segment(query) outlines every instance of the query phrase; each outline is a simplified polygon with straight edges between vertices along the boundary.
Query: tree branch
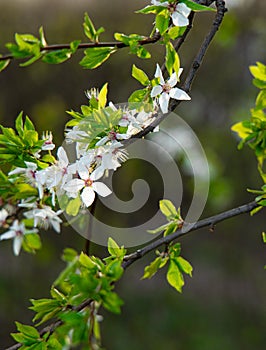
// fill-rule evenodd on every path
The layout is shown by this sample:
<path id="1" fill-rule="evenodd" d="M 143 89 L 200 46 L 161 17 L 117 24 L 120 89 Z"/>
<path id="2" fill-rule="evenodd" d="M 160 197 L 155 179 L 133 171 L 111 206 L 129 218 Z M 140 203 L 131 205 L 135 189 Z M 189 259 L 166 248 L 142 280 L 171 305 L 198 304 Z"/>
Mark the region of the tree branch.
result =
<path id="1" fill-rule="evenodd" d="M 98 47 L 113 47 L 119 49 L 129 46 L 121 42 L 115 41 L 113 42 L 100 42 L 96 43 L 92 42 L 88 43 L 81 43 L 79 44 L 77 49 L 84 49 Z M 70 44 L 55 44 L 53 45 L 48 45 L 40 48 L 41 53 L 42 52 L 51 51 L 55 51 L 65 49 L 70 49 Z M 145 45 L 155 43 L 160 40 L 161 36 L 157 31 L 152 37 L 147 37 L 144 39 L 137 42 L 141 45 Z M 5 54 L 7 55 L 0 56 L 0 61 L 6 60 L 9 59 L 15 59 L 15 57 L 11 54 Z"/>
<path id="2" fill-rule="evenodd" d="M 210 30 L 206 36 L 198 52 L 193 61 L 190 69 L 187 75 L 184 83 L 180 88 L 188 92 L 190 91 L 193 81 L 196 76 L 196 74 L 202 63 L 205 55 L 211 43 L 223 20 L 225 12 L 228 10 L 225 7 L 225 2 L 222 0 L 216 0 L 215 3 L 217 8 L 217 12 L 216 14 Z M 141 138 L 145 136 L 149 133 L 153 131 L 163 120 L 167 118 L 168 114 L 161 114 L 157 116 L 153 123 L 152 123 L 144 129 L 130 138 L 130 139 L 124 141 L 123 144 L 127 145 L 133 142 L 135 138 Z M 174 111 L 175 109 L 182 101 L 171 99 L 169 107 L 170 112 Z M 206 1 L 205 3 L 209 4 L 213 3 L 213 1 Z M 179 45 L 183 43 L 178 43 Z"/>
<path id="3" fill-rule="evenodd" d="M 218 223 L 236 216 L 246 213 L 250 213 L 254 209 L 260 205 L 254 201 L 249 203 L 248 203 L 221 213 L 201 220 L 196 223 L 189 231 L 184 232 L 184 230 L 180 229 L 173 233 L 165 237 L 163 237 L 151 243 L 143 248 L 138 250 L 135 252 L 124 257 L 124 261 L 122 265 L 123 268 L 126 269 L 136 261 L 140 259 L 150 252 L 155 250 L 159 247 L 165 244 L 168 244 L 178 239 L 183 236 L 187 235 L 192 232 L 200 229 L 206 227 L 212 228 Z M 53 333 L 56 328 L 62 324 L 62 320 L 58 320 L 39 331 L 41 337 L 48 332 Z M 89 307 L 93 300 L 89 299 L 77 306 L 72 308 L 73 310 L 80 311 L 84 309 L 85 307 Z M 22 344 L 16 344 L 4 350 L 15 350 L 20 348 Z M 183 226 L 184 229 L 188 224 L 185 223 Z"/>
<path id="4" fill-rule="evenodd" d="M 250 213 L 254 209 L 260 205 L 255 201 L 248 203 L 243 205 L 221 213 L 201 220 L 196 223 L 189 231 L 184 231 L 184 228 L 190 224 L 186 223 L 184 224 L 182 229 L 180 229 L 173 233 L 165 237 L 159 239 L 129 255 L 124 258 L 123 268 L 125 269 L 131 265 L 132 263 L 141 258 L 148 253 L 156 249 L 161 245 L 168 244 L 179 238 L 192 232 L 202 228 L 207 227 L 213 228 L 216 224 L 220 222 L 228 219 L 245 213 Z"/>

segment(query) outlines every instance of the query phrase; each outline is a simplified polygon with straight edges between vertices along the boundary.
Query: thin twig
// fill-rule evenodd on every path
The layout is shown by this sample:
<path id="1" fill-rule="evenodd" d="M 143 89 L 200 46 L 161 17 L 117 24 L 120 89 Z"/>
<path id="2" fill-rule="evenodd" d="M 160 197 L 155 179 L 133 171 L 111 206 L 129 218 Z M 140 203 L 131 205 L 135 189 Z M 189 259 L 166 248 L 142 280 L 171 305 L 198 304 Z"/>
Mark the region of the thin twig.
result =
<path id="1" fill-rule="evenodd" d="M 113 41 L 115 42 L 100 42 L 96 43 L 92 42 L 88 43 L 81 43 L 79 44 L 77 49 L 85 49 L 99 47 L 113 47 L 117 49 L 119 49 L 129 46 L 121 42 Z M 65 49 L 70 49 L 70 44 L 55 44 L 53 45 L 48 45 L 40 48 L 41 53 L 42 52 L 51 51 L 55 51 Z M 161 36 L 157 31 L 152 37 L 147 37 L 144 39 L 137 42 L 141 45 L 153 44 L 160 40 Z M 7 54 L 0 57 L 0 61 L 6 60 L 9 59 L 14 59 L 15 57 L 11 54 Z"/>
<path id="2" fill-rule="evenodd" d="M 165 237 L 163 237 L 155 241 L 131 254 L 124 257 L 123 268 L 126 269 L 136 261 L 143 257 L 150 252 L 155 250 L 159 247 L 166 244 L 167 245 L 183 236 L 187 235 L 194 231 L 198 230 L 205 227 L 209 227 L 211 228 L 218 223 L 233 217 L 246 213 L 250 213 L 254 209 L 260 205 L 254 201 L 249 203 L 248 203 L 221 213 L 201 220 L 196 223 L 189 231 L 183 231 L 187 224 L 184 224 L 182 229 L 180 229 L 173 233 Z M 56 328 L 62 324 L 62 321 L 59 320 L 55 322 L 39 331 L 41 337 L 48 332 L 53 333 Z M 93 301 L 91 299 L 87 299 L 81 304 L 71 309 L 77 311 L 82 311 L 85 307 L 89 307 Z M 22 344 L 16 344 L 4 350 L 15 350 L 20 348 Z"/>
<path id="3" fill-rule="evenodd" d="M 197 54 L 194 59 L 190 69 L 188 73 L 184 83 L 181 87 L 182 90 L 189 92 L 191 88 L 192 84 L 197 72 L 201 65 L 204 57 L 212 41 L 222 22 L 224 15 L 227 10 L 225 7 L 225 2 L 221 0 L 216 0 L 217 13 L 216 14 L 212 26 L 210 30 L 206 36 Z M 153 122 L 144 129 L 138 133 L 134 135 L 129 139 L 124 141 L 123 144 L 127 145 L 135 141 L 134 139 L 143 137 L 154 130 L 161 122 L 167 118 L 168 114 L 159 114 Z M 175 109 L 182 101 L 172 99 L 169 105 L 170 112 L 174 111 Z M 214 1 L 208 1 L 211 3 Z"/>
<path id="4" fill-rule="evenodd" d="M 156 249 L 161 245 L 168 244 L 181 237 L 199 229 L 206 227 L 214 227 L 214 225 L 220 222 L 225 220 L 242 214 L 251 212 L 254 209 L 260 205 L 254 201 L 243 205 L 224 212 L 199 221 L 188 231 L 185 230 L 187 225 L 190 225 L 185 223 L 182 228 L 171 234 L 165 237 L 163 237 L 157 240 L 129 255 L 124 258 L 123 268 L 125 269 L 129 266 L 135 261 L 141 258 L 148 253 Z"/>

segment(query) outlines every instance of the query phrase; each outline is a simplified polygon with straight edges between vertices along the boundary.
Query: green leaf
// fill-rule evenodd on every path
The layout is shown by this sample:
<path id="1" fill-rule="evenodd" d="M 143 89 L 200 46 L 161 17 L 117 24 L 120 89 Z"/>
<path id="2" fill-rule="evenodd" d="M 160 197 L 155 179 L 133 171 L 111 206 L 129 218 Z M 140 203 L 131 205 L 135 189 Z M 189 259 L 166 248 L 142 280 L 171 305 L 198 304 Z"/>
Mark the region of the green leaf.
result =
<path id="1" fill-rule="evenodd" d="M 250 66 L 249 68 L 251 73 L 254 77 L 255 78 L 264 82 L 266 81 L 266 65 L 263 64 L 259 62 L 258 61 L 256 66 Z"/>
<path id="2" fill-rule="evenodd" d="M 262 232 L 262 238 L 264 243 L 266 243 L 266 233 L 264 232 Z"/>
<path id="3" fill-rule="evenodd" d="M 85 55 L 81 61 L 80 60 L 80 65 L 87 69 L 92 69 L 96 68 L 109 58 L 111 54 L 113 54 L 117 50 L 113 47 L 92 47 L 94 48 L 89 48 L 84 51 Z"/>
<path id="4" fill-rule="evenodd" d="M 164 233 L 164 237 L 173 233 L 177 231 L 176 230 L 180 227 L 179 226 L 177 222 L 170 222 L 167 227 Z"/>
<path id="5" fill-rule="evenodd" d="M 144 89 L 135 90 L 130 96 L 128 100 L 130 102 L 144 102 L 148 95 L 148 91 L 150 91 L 146 88 Z"/>
<path id="6" fill-rule="evenodd" d="M 22 333 L 23 335 L 24 336 L 28 338 L 37 339 L 40 337 L 39 333 L 34 327 L 26 325 L 24 325 L 18 322 L 15 322 L 16 326 L 18 331 Z"/>
<path id="7" fill-rule="evenodd" d="M 262 90 L 258 95 L 256 101 L 256 109 L 265 109 L 266 107 L 266 90 Z"/>
<path id="8" fill-rule="evenodd" d="M 119 245 L 115 242 L 113 238 L 109 237 L 108 240 L 108 250 L 109 254 L 115 256 L 117 255 L 117 251 L 121 249 L 120 248 Z"/>
<path id="9" fill-rule="evenodd" d="M 182 27 L 174 26 L 170 28 L 167 34 L 168 34 L 170 39 L 174 40 L 179 37 L 183 35 L 186 28 L 187 27 Z"/>
<path id="10" fill-rule="evenodd" d="M 107 100 L 108 84 L 109 83 L 105 83 L 101 89 L 98 95 L 98 100 L 99 106 L 100 108 L 104 108 L 106 106 Z"/>
<path id="11" fill-rule="evenodd" d="M 0 72 L 4 70 L 9 64 L 10 63 L 10 59 L 6 59 L 1 61 L 0 62 Z"/>
<path id="12" fill-rule="evenodd" d="M 40 42 L 42 47 L 48 46 L 47 45 L 47 43 L 45 38 L 44 31 L 43 27 L 42 26 L 39 28 Z"/>
<path id="13" fill-rule="evenodd" d="M 102 27 L 101 27 L 97 30 L 96 30 L 92 21 L 88 15 L 89 14 L 85 13 L 84 18 L 84 24 L 83 22 L 84 31 L 85 35 L 93 42 L 95 42 L 97 43 L 99 39 L 99 35 L 104 32 L 104 28 Z"/>
<path id="14" fill-rule="evenodd" d="M 70 198 L 68 205 L 67 203 L 66 212 L 67 214 L 72 216 L 76 216 L 79 212 L 80 207 L 81 205 L 81 201 L 79 196 L 75 197 L 77 198 L 71 199 Z"/>
<path id="15" fill-rule="evenodd" d="M 182 274 L 178 266 L 172 258 L 170 261 L 170 262 L 167 273 L 167 280 L 169 284 L 179 292 L 181 293 L 182 292 L 182 288 L 184 284 L 184 279 Z"/>
<path id="16" fill-rule="evenodd" d="M 176 51 L 171 42 L 168 42 L 166 45 L 166 51 L 165 64 L 170 76 L 172 74 L 173 70 L 176 72 L 177 77 L 179 76 L 180 62 L 179 56 L 178 55 Z"/>
<path id="17" fill-rule="evenodd" d="M 84 32 L 85 34 L 90 40 L 94 42 L 95 38 L 96 29 L 95 28 L 93 24 L 93 23 L 89 17 L 87 13 L 85 13 L 84 18 L 84 24 L 83 22 Z"/>
<path id="18" fill-rule="evenodd" d="M 63 252 L 62 259 L 63 261 L 67 262 L 71 262 L 75 259 L 77 258 L 78 254 L 74 249 L 70 248 L 65 248 Z"/>
<path id="19" fill-rule="evenodd" d="M 148 77 L 144 71 L 136 67 L 135 64 L 133 64 L 132 69 L 132 76 L 137 80 L 143 85 L 146 86 L 150 84 L 150 81 Z"/>
<path id="20" fill-rule="evenodd" d="M 103 302 L 103 307 L 109 311 L 110 311 L 116 314 L 120 314 L 121 312 L 121 306 L 123 305 L 123 301 L 122 300 L 116 293 L 112 292 L 101 291 L 103 292 L 101 294 Z"/>
<path id="21" fill-rule="evenodd" d="M 79 257 L 79 261 L 81 265 L 89 269 L 94 269 L 96 265 L 95 264 L 91 259 L 89 256 L 82 252 L 81 253 Z"/>
<path id="22" fill-rule="evenodd" d="M 40 237 L 37 233 L 34 233 L 30 234 L 24 235 L 24 239 L 23 246 L 25 248 L 24 244 L 26 244 L 27 248 L 31 250 L 29 251 L 33 251 L 41 249 L 42 244 L 41 241 Z"/>
<path id="23" fill-rule="evenodd" d="M 170 223 L 167 223 L 155 229 L 151 230 L 148 230 L 146 231 L 152 234 L 155 234 L 163 231 L 168 228 L 169 224 Z"/>
<path id="24" fill-rule="evenodd" d="M 213 8 L 202 5 L 199 4 L 194 2 L 195 1 L 187 0 L 181 0 L 181 2 L 185 4 L 192 10 L 196 12 L 199 11 L 215 11 L 213 12 L 217 11 Z"/>
<path id="25" fill-rule="evenodd" d="M 75 52 L 76 52 L 81 42 L 80 40 L 75 40 L 71 42 L 70 45 L 70 49 L 73 55 Z"/>
<path id="26" fill-rule="evenodd" d="M 193 269 L 192 265 L 186 260 L 180 256 L 174 259 L 175 262 L 178 266 L 180 270 L 181 271 L 186 274 L 187 274 L 192 277 L 192 273 Z"/>
<path id="27" fill-rule="evenodd" d="M 156 27 L 159 31 L 162 36 L 167 30 L 169 26 L 169 17 L 170 19 L 169 11 L 166 9 L 164 9 L 156 15 L 155 21 Z"/>
<path id="28" fill-rule="evenodd" d="M 60 49 L 62 50 L 57 50 L 49 52 L 46 52 L 43 54 L 42 61 L 49 64 L 59 64 L 64 62 L 70 58 L 71 58 L 72 51 L 69 49 Z"/>
<path id="29" fill-rule="evenodd" d="M 170 200 L 162 199 L 164 200 L 160 200 L 159 205 L 161 211 L 167 218 L 168 219 L 176 218 L 177 215 L 178 217 L 178 213 L 175 207 Z"/>
<path id="30" fill-rule="evenodd" d="M 15 126 L 19 136 L 22 137 L 23 137 L 24 130 L 23 119 L 23 112 L 20 112 L 20 113 L 16 119 L 15 122 Z"/>
<path id="31" fill-rule="evenodd" d="M 155 14 L 160 12 L 166 9 L 165 8 L 164 6 L 157 6 L 153 5 L 151 6 L 147 6 L 144 8 L 140 10 L 136 11 L 136 13 L 149 14 Z"/>
<path id="32" fill-rule="evenodd" d="M 144 276 L 143 274 L 142 279 L 151 278 L 156 274 L 156 272 L 166 264 L 169 258 L 168 257 L 164 257 L 160 256 L 158 257 L 149 264 L 151 265 L 146 266 L 144 272 Z"/>

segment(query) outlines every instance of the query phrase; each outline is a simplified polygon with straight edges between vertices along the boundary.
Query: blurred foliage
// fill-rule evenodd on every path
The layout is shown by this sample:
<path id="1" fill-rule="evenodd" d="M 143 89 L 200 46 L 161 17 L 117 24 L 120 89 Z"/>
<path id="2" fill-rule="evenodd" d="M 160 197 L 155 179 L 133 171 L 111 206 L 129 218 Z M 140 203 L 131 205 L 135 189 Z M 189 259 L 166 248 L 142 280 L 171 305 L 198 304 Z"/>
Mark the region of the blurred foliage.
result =
<path id="1" fill-rule="evenodd" d="M 263 269 L 263 244 L 259 232 L 266 229 L 263 212 L 251 219 L 247 215 L 218 225 L 213 234 L 204 229 L 182 240 L 182 251 L 195 268 L 193 278 L 188 281 L 182 295 L 177 295 L 160 276 L 148 281 L 140 281 L 145 261 L 139 262 L 128 270 L 119 285 L 118 292 L 125 302 L 121 316 L 104 315 L 103 331 L 104 345 L 109 349 L 179 349 L 192 350 L 215 349 L 262 349 L 265 344 L 265 273 Z M 225 21 L 207 55 L 193 86 L 191 103 L 181 104 L 176 112 L 186 120 L 198 135 L 210 163 L 211 177 L 210 193 L 204 216 L 238 205 L 254 197 L 246 192 L 246 188 L 257 188 L 261 181 L 256 169 L 256 162 L 250 149 L 238 153 L 236 136 L 230 131 L 231 125 L 247 118 L 257 92 L 251 83 L 252 79 L 248 67 L 257 61 L 266 62 L 265 43 L 266 38 L 265 19 L 266 2 L 255 0 L 231 7 Z M 15 61 L 0 77 L 0 122 L 11 127 L 17 114 L 22 110 L 33 119 L 39 133 L 47 129 L 53 131 L 55 143 L 59 145 L 63 139 L 63 126 L 68 119 L 66 110 L 77 109 L 86 99 L 83 91 L 93 86 L 100 87 L 108 80 L 110 89 L 109 100 L 116 102 L 125 101 L 138 84 L 130 75 L 132 62 L 139 66 L 151 77 L 154 71 L 155 62 L 160 61 L 164 54 L 159 47 L 148 46 L 153 60 L 142 61 L 122 50 L 95 71 L 84 70 L 78 65 L 81 55 L 59 66 L 49 66 L 39 62 L 28 68 L 19 68 Z M 0 15 L 1 30 L 0 51 L 5 52 L 4 44 L 13 40 L 14 32 L 38 34 L 38 28 L 43 25 L 49 43 L 61 43 L 79 39 L 85 41 L 82 25 L 84 12 L 88 12 L 98 29 L 103 24 L 106 31 L 102 35 L 102 40 L 111 40 L 114 32 L 150 34 L 151 22 L 150 16 L 132 15 L 132 11 L 142 8 L 148 1 L 137 0 L 133 2 L 118 0 L 111 3 L 106 0 L 97 1 L 42 1 L 2 0 Z M 35 256 L 24 255 L 18 258 L 12 256 L 8 244 L 1 244 L 0 259 L 0 295 L 1 299 L 0 330 L 1 347 L 12 344 L 12 340 L 8 334 L 15 331 L 14 320 L 29 324 L 34 314 L 27 310 L 29 298 L 41 298 L 49 295 L 49 286 L 63 266 L 59 258 L 64 247 L 69 246 L 81 251 L 84 244 L 84 239 L 67 228 L 60 236 L 46 233 L 43 238 L 44 249 Z M 181 51 L 181 63 L 186 71 L 211 21 L 212 14 L 201 14 L 196 19 L 193 31 Z M 157 184 L 158 176 L 151 178 L 149 166 L 140 170 L 158 190 L 144 212 L 138 214 L 151 216 L 162 189 Z M 127 165 L 131 178 L 136 177 L 136 165 Z M 106 248 L 93 246 L 93 250 L 102 256 L 106 255 Z M 130 189 L 119 194 L 124 199 L 130 198 L 132 194 Z M 184 174 L 184 182 L 191 179 Z M 189 187 L 186 192 L 189 199 Z"/>

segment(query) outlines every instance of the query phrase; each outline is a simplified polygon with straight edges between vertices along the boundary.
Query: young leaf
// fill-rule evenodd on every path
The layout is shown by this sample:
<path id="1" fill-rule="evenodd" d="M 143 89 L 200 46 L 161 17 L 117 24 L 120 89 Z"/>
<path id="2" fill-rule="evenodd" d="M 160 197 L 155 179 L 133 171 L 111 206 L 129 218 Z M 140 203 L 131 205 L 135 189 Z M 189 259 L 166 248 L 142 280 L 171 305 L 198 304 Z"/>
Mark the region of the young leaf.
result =
<path id="1" fill-rule="evenodd" d="M 156 272 L 166 264 L 168 260 L 168 257 L 164 257 L 160 256 L 158 257 L 149 264 L 151 265 L 146 266 L 144 272 L 144 276 L 143 274 L 142 279 L 151 278 L 156 274 Z"/>
<path id="2" fill-rule="evenodd" d="M 190 0 L 181 0 L 181 2 L 185 4 L 192 10 L 196 12 L 199 11 L 217 11 L 214 8 L 208 7 L 204 5 L 202 5 Z"/>
<path id="3" fill-rule="evenodd" d="M 186 260 L 180 256 L 176 258 L 175 257 L 175 262 L 178 266 L 181 271 L 186 274 L 187 274 L 192 277 L 192 273 L 193 269 L 192 265 Z"/>
<path id="4" fill-rule="evenodd" d="M 70 58 L 72 53 L 73 52 L 69 49 L 60 49 L 62 50 L 51 51 L 53 52 L 48 52 L 44 53 L 43 58 L 42 56 L 42 61 L 49 64 L 59 64 L 64 62 Z"/>
<path id="5" fill-rule="evenodd" d="M 159 204 L 161 212 L 169 219 L 175 218 L 178 214 L 178 213 L 175 207 L 170 200 L 163 199 L 165 200 L 160 200 Z"/>
<path id="6" fill-rule="evenodd" d="M 98 95 L 98 100 L 99 106 L 100 108 L 104 108 L 106 106 L 107 100 L 108 84 L 109 83 L 105 83 L 101 89 Z"/>
<path id="7" fill-rule="evenodd" d="M 167 273 L 167 280 L 169 284 L 179 292 L 181 293 L 182 292 L 182 288 L 184 284 L 184 279 L 182 274 L 180 271 L 178 266 L 172 258 L 170 261 L 170 262 Z"/>
<path id="8" fill-rule="evenodd" d="M 169 12 L 168 10 L 164 8 L 165 9 L 157 14 L 155 19 L 156 27 L 159 31 L 162 36 L 167 30 L 169 26 Z"/>
<path id="9" fill-rule="evenodd" d="M 85 13 L 84 18 L 84 24 L 83 22 L 84 31 L 85 35 L 93 42 L 95 41 L 95 38 L 96 30 L 93 24 L 93 23 L 89 17 L 87 13 Z"/>
<path id="10" fill-rule="evenodd" d="M 179 56 L 178 55 L 176 51 L 171 42 L 168 42 L 166 45 L 166 51 L 165 64 L 169 74 L 170 75 L 172 74 L 173 70 L 176 72 L 177 77 L 179 76 L 180 62 Z"/>
<path id="11" fill-rule="evenodd" d="M 10 63 L 10 59 L 8 59 L 0 61 L 0 72 L 4 70 L 9 64 Z"/>
<path id="12" fill-rule="evenodd" d="M 143 85 L 145 86 L 149 85 L 150 81 L 148 77 L 144 71 L 138 68 L 133 64 L 132 69 L 132 76 L 137 80 Z"/>
<path id="13" fill-rule="evenodd" d="M 116 49 L 113 47 L 92 47 L 94 48 L 89 48 L 84 51 L 85 55 L 81 61 L 80 60 L 80 65 L 87 69 L 92 69 L 96 68 L 109 58 L 112 53 L 116 52 Z"/>

